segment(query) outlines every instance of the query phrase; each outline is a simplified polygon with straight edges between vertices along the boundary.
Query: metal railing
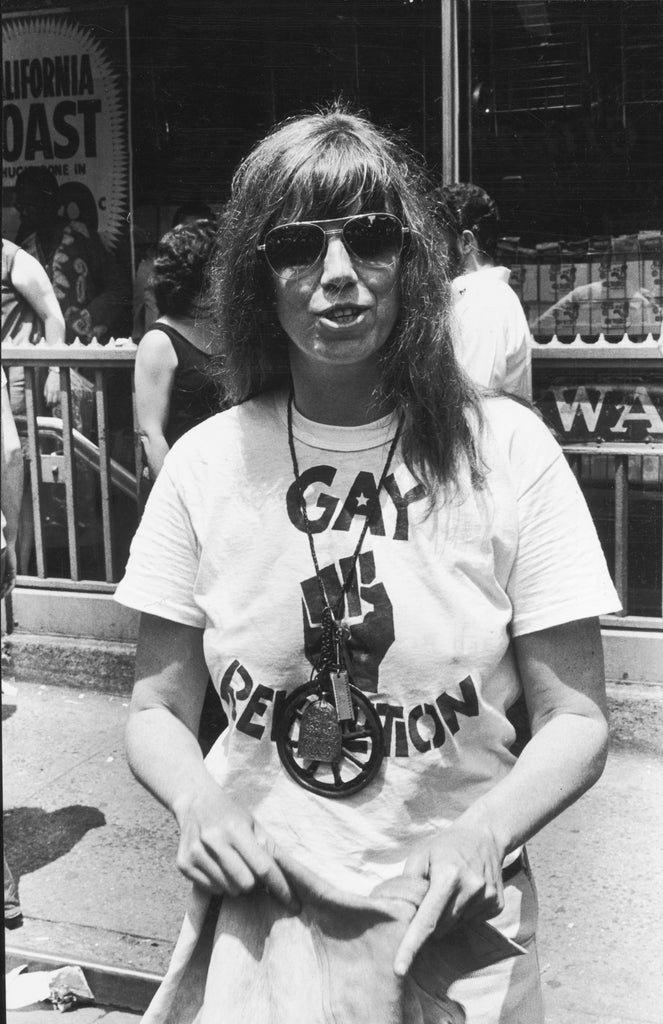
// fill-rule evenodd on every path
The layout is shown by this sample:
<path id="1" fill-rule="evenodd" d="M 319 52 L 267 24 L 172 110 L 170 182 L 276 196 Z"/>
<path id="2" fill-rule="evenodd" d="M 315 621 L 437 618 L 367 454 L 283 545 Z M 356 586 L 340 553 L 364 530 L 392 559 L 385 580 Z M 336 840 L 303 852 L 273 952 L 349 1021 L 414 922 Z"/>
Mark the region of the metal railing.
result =
<path id="1" fill-rule="evenodd" d="M 601 538 L 616 589 L 623 607 L 622 618 L 629 617 L 629 625 L 662 627 L 663 618 L 663 445 L 612 443 L 593 443 L 564 444 L 563 449 L 587 499 Z"/>
<path id="2" fill-rule="evenodd" d="M 25 414 L 19 421 L 25 444 L 33 537 L 30 565 L 19 565 L 19 586 L 112 593 L 123 571 L 128 547 L 141 512 L 141 476 L 144 462 L 137 427 L 133 378 L 136 345 L 123 339 L 106 344 L 74 345 L 56 349 L 44 345 L 2 346 L 3 367 L 25 367 Z M 663 616 L 663 445 L 614 443 L 564 445 L 564 450 L 587 498 L 628 620 L 661 627 Z M 115 369 L 127 371 L 122 386 L 128 411 L 121 454 L 111 450 L 116 439 L 109 416 L 109 377 Z M 40 371 L 53 366 L 60 367 L 60 416 L 44 416 L 40 411 Z M 49 491 L 59 487 L 61 520 L 58 526 L 63 553 L 56 573 L 52 571 L 53 553 L 49 542 Z M 82 431 L 76 424 L 75 383 L 80 370 L 85 373 L 94 414 L 91 427 Z M 90 560 L 82 557 L 90 502 L 99 524 L 93 546 L 97 553 L 94 573 L 87 572 Z M 647 600 L 638 597 L 642 564 L 646 570 Z M 644 529 L 637 515 L 646 504 L 648 517 Z M 89 479 L 96 481 L 91 493 Z"/>
<path id="3" fill-rule="evenodd" d="M 114 339 L 105 345 L 76 343 L 56 348 L 44 344 L 15 346 L 2 344 L 2 363 L 11 380 L 11 369 L 21 367 L 24 373 L 24 408 L 15 417 L 23 442 L 26 465 L 25 489 L 19 540 L 19 586 L 112 592 L 123 571 L 122 557 L 135 530 L 140 512 L 140 484 L 143 462 L 136 421 L 133 376 L 136 347 L 129 339 Z M 43 408 L 42 391 L 45 374 L 50 367 L 59 368 L 59 416 Z M 125 421 L 123 430 L 113 423 L 118 394 L 109 396 L 109 388 L 118 371 L 123 371 L 119 399 Z"/>

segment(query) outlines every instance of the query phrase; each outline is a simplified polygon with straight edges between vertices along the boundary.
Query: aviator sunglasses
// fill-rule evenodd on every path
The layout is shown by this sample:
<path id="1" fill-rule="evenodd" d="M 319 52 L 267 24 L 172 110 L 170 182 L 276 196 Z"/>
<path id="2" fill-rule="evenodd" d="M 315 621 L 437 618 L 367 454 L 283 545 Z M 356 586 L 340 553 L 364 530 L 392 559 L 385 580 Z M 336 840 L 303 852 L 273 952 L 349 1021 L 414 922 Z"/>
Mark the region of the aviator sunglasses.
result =
<path id="1" fill-rule="evenodd" d="M 293 279 L 309 271 L 325 256 L 328 237 L 339 236 L 349 254 L 357 260 L 376 268 L 391 266 L 402 251 L 405 236 L 410 232 L 395 215 L 388 213 L 366 213 L 331 220 L 294 222 L 276 226 L 269 230 L 257 250 L 262 253 L 274 274 L 285 280 Z"/>

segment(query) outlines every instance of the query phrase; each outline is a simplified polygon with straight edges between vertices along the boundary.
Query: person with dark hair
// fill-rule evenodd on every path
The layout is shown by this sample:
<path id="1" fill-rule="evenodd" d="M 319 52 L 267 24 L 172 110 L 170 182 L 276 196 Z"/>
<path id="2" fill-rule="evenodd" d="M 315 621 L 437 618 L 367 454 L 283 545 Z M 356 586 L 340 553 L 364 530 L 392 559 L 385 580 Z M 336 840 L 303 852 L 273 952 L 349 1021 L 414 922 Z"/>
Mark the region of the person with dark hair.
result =
<path id="1" fill-rule="evenodd" d="M 137 342 L 160 315 L 151 283 L 154 266 L 155 248 L 149 245 L 137 267 L 133 292 L 133 319 L 132 338 Z M 181 224 L 190 224 L 198 220 L 215 221 L 213 211 L 206 203 L 195 201 L 188 201 L 177 208 L 173 215 L 171 229 Z"/>
<path id="2" fill-rule="evenodd" d="M 138 423 L 151 479 L 156 480 L 166 454 L 175 441 L 191 428 L 219 409 L 219 394 L 210 370 L 211 332 L 203 297 L 206 270 L 215 239 L 215 228 L 210 220 L 199 220 L 189 224 L 179 225 L 162 238 L 157 248 L 151 282 L 161 314 L 139 343 L 135 366 L 135 386 Z"/>
<path id="3" fill-rule="evenodd" d="M 536 898 L 523 844 L 598 779 L 605 759 L 607 731 L 599 616 L 619 606 L 587 507 L 560 448 L 534 412 L 506 397 L 481 398 L 454 358 L 445 249 L 430 200 L 430 183 L 403 144 L 362 117 L 336 106 L 280 124 L 252 150 L 236 172 L 212 261 L 210 300 L 220 346 L 220 375 L 233 406 L 189 431 L 168 453 L 145 510 L 116 598 L 141 612 L 135 684 L 127 733 L 128 760 L 137 778 L 171 810 L 181 830 L 177 866 L 194 883 L 187 920 L 145 1024 L 197 1019 L 395 1021 L 537 1024 L 543 1020 L 535 946 Z M 194 737 L 209 671 L 228 713 L 229 726 L 204 760 Z M 517 759 L 507 711 L 524 692 L 534 735 Z"/>
<path id="4" fill-rule="evenodd" d="M 172 220 L 172 228 L 182 224 L 190 224 L 197 220 L 207 220 L 214 221 L 215 217 L 211 208 L 208 204 L 203 202 L 190 200 L 179 206 L 174 212 Z"/>
<path id="5" fill-rule="evenodd" d="M 48 276 L 39 261 L 7 239 L 2 238 L 2 317 L 1 336 L 2 342 L 14 345 L 36 344 L 42 340 L 55 348 L 64 344 L 65 328 L 63 314 Z M 24 367 L 10 367 L 8 374 L 8 386 L 13 415 L 26 415 Z M 43 382 L 43 398 L 47 406 L 52 406 L 60 400 L 58 367 L 52 367 L 47 370 Z"/>
<path id="6" fill-rule="evenodd" d="M 434 194 L 438 215 L 448 246 L 449 269 L 453 276 L 454 309 L 456 320 L 456 356 L 473 381 L 480 386 L 500 390 L 531 402 L 532 398 L 530 331 L 519 299 L 508 283 L 510 272 L 507 268 L 495 265 L 497 245 L 499 238 L 499 213 L 494 200 L 479 186 L 467 183 L 459 183 L 439 188 Z"/>
<path id="7" fill-rule="evenodd" d="M 42 264 L 52 284 L 65 319 L 67 344 L 78 338 L 87 344 L 95 337 L 102 343 L 127 332 L 128 281 L 124 280 L 114 260 L 106 251 L 96 230 L 81 220 L 70 220 L 60 214 L 60 193 L 57 178 L 47 167 L 31 166 L 24 169 L 17 175 L 15 205 L 21 218 L 16 243 Z"/>

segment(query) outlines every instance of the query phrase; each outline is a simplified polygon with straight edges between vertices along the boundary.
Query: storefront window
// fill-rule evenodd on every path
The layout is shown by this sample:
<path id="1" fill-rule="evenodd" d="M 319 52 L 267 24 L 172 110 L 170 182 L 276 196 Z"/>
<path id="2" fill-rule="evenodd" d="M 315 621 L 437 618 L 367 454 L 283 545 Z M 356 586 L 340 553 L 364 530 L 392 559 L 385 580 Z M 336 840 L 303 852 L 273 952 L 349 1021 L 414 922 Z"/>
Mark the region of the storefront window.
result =
<path id="1" fill-rule="evenodd" d="M 501 262 L 511 268 L 511 283 L 521 298 L 536 343 L 556 350 L 554 359 L 535 362 L 535 401 L 564 444 L 586 445 L 587 454 L 576 459 L 576 470 L 593 513 L 611 569 L 618 570 L 620 542 L 626 549 L 623 602 L 629 615 L 661 617 L 663 377 L 655 359 L 663 314 L 663 5 L 655 0 L 464 0 L 459 5 L 461 70 L 460 177 L 483 186 L 498 203 L 502 227 Z M 615 511 L 616 480 L 620 472 L 624 491 L 623 509 Z M 608 354 L 619 358 L 601 362 L 602 352 L 622 346 Z M 637 358 L 651 348 L 652 360 Z M 559 347 L 569 345 L 568 361 Z"/>
<path id="2" fill-rule="evenodd" d="M 519 0 L 474 0 L 465 6 L 464 34 L 469 40 L 460 140 L 467 139 L 460 175 L 482 185 L 499 204 L 505 241 L 502 257 L 513 267 L 513 282 L 525 306 L 534 336 L 544 342 L 555 336 L 570 343 L 579 333 L 584 340 L 619 340 L 626 334 L 635 342 L 660 334 L 663 308 L 663 6 L 656 0 Z"/>

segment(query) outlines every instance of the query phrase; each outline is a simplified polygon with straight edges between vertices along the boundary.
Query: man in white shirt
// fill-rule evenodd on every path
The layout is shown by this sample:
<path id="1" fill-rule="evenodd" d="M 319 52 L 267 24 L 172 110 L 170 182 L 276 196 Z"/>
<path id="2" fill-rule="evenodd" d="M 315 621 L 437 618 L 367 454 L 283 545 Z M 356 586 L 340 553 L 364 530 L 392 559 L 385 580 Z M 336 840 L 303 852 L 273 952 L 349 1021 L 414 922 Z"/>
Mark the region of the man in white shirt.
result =
<path id="1" fill-rule="evenodd" d="M 456 356 L 466 372 L 478 385 L 503 391 L 532 402 L 530 332 L 524 312 L 517 296 L 508 283 L 510 272 L 507 268 L 495 265 L 495 255 L 499 232 L 499 214 L 495 203 L 481 187 L 471 184 L 459 183 L 439 189 L 436 194 L 439 215 L 449 246 L 450 271 L 453 275 L 454 311 L 456 319 Z"/>

